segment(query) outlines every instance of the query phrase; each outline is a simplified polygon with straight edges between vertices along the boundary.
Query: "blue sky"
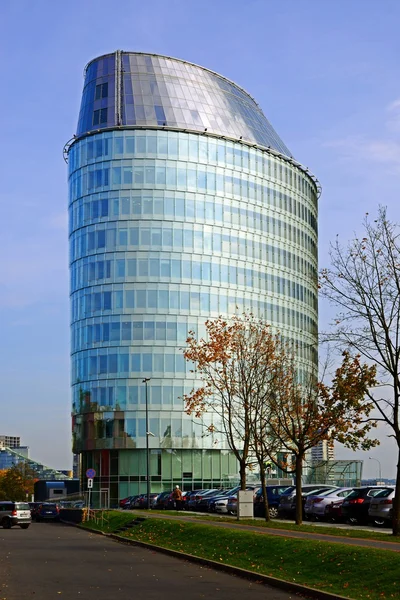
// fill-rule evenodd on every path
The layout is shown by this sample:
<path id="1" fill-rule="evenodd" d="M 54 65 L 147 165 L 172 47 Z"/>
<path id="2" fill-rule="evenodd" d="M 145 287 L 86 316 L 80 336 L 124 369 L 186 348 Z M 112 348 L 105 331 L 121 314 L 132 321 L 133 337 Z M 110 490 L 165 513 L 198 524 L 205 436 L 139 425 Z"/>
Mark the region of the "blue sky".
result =
<path id="1" fill-rule="evenodd" d="M 153 1 L 120 0 L 117 4 L 100 0 L 70 0 L 66 3 L 52 0 L 2 0 L 0 10 L 1 93 L 0 98 L 0 203 L 2 214 L 0 222 L 0 355 L 1 407 L 0 434 L 20 435 L 31 450 L 31 457 L 57 468 L 71 468 L 70 437 L 68 253 L 67 228 L 67 171 L 62 156 L 63 145 L 75 133 L 83 81 L 83 67 L 94 57 L 117 49 L 158 53 L 182 58 L 212 69 L 237 82 L 254 96 L 296 159 L 317 175 L 324 189 L 320 204 L 320 267 L 328 265 L 328 246 L 338 233 L 345 242 L 360 226 L 365 211 L 374 214 L 379 204 L 388 206 L 390 218 L 397 220 L 397 201 L 400 178 L 400 39 L 398 35 L 400 8 L 399 0 L 325 0 L 228 0 L 185 0 Z M 364 475 L 376 477 L 378 464 L 367 456 L 381 460 L 383 477 L 394 477 L 396 446 L 386 437 L 389 431 L 381 430 L 382 445 L 368 454 L 358 453 L 356 457 L 365 459 Z M 322 303 L 320 310 L 322 326 L 326 323 L 329 311 Z M 339 449 L 339 458 L 351 458 L 351 453 Z"/>

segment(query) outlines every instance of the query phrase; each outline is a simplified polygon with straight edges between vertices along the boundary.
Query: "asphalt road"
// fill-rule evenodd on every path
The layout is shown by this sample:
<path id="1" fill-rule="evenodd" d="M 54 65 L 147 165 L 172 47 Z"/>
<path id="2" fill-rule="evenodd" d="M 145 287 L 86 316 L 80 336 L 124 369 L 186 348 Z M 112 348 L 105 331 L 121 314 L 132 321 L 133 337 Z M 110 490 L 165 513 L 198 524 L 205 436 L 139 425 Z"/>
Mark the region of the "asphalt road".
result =
<path id="1" fill-rule="evenodd" d="M 139 547 L 123 545 L 105 537 L 90 533 L 75 527 L 54 523 L 33 523 L 27 531 L 14 526 L 11 530 L 0 529 L 0 600 L 52 600 L 58 598 L 66 600 L 114 600 L 120 599 L 163 600 L 203 599 L 218 600 L 285 600 L 296 597 L 292 594 L 228 574 Z"/>

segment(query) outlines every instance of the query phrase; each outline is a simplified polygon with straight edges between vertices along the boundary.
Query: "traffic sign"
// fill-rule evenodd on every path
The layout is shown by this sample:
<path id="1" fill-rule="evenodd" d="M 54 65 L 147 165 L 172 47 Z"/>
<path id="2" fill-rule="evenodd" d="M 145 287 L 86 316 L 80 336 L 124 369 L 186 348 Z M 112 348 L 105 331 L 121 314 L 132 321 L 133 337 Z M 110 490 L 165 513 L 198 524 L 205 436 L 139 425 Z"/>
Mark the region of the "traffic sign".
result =
<path id="1" fill-rule="evenodd" d="M 96 475 L 96 471 L 92 468 L 88 468 L 86 472 L 86 475 L 88 479 L 93 479 Z"/>
<path id="2" fill-rule="evenodd" d="M 92 478 L 88 478 L 87 482 L 87 486 L 89 490 L 90 489 L 93 488 L 93 480 Z"/>

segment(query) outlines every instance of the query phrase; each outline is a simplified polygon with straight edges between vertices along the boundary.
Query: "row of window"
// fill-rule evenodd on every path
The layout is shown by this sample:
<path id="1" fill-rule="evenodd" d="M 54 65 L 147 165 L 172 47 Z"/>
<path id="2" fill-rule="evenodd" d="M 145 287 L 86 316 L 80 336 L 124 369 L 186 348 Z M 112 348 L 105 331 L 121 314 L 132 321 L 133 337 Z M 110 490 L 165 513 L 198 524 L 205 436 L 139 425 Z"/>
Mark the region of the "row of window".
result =
<path id="1" fill-rule="evenodd" d="M 134 375 L 142 372 L 158 374 L 158 376 L 165 374 L 170 375 L 176 373 L 182 375 L 193 370 L 193 365 L 185 361 L 182 352 L 174 353 L 151 352 L 151 348 L 146 352 L 129 352 L 127 348 L 118 350 L 109 348 L 89 351 L 82 351 L 72 356 L 72 381 L 83 380 L 109 375 L 127 377 L 131 373 Z"/>
<path id="2" fill-rule="evenodd" d="M 69 208 L 70 224 L 70 231 L 82 226 L 101 219 L 109 220 L 110 217 L 135 218 L 154 216 L 167 219 L 205 221 L 209 223 L 221 223 L 265 231 L 264 221 L 269 218 L 269 213 L 265 214 L 262 209 L 254 210 L 254 206 L 227 199 L 224 203 L 215 202 L 215 198 L 211 196 L 198 195 L 191 193 L 169 192 L 154 194 L 147 192 L 141 193 L 137 191 L 128 192 L 122 191 L 117 199 L 115 191 L 104 194 L 94 194 L 76 201 Z M 303 203 L 276 190 L 271 190 L 270 201 L 268 212 L 272 208 L 292 213 L 296 219 L 300 219 L 309 224 L 317 233 L 317 221 L 315 216 Z"/>
<path id="3" fill-rule="evenodd" d="M 249 293 L 244 295 L 228 289 L 214 289 L 215 293 L 199 291 L 203 288 L 196 286 L 187 287 L 187 289 L 149 289 L 145 287 L 141 289 L 134 285 L 126 285 L 121 289 L 108 289 L 102 292 L 100 286 L 94 292 L 91 288 L 77 291 L 71 296 L 72 308 L 72 321 L 93 316 L 106 311 L 114 312 L 135 309 L 149 309 L 153 312 L 157 310 L 163 311 L 167 310 L 186 311 L 196 314 L 208 314 L 212 313 L 223 314 L 234 314 L 239 311 L 250 310 L 266 317 L 269 313 L 270 303 L 260 299 L 258 295 Z M 311 309 L 317 310 L 317 297 L 306 288 L 295 282 L 290 282 L 282 278 L 268 275 L 267 281 L 269 286 L 274 289 L 274 293 L 294 298 L 302 302 Z"/>
<path id="4" fill-rule="evenodd" d="M 185 279 L 192 283 L 246 285 L 265 289 L 265 283 L 260 284 L 259 277 L 264 281 L 266 276 L 265 267 L 260 266 L 261 270 L 245 268 L 246 262 L 230 259 L 229 261 L 216 257 L 211 262 L 207 256 L 200 259 L 196 255 L 176 258 L 156 253 L 144 254 L 138 258 L 127 258 L 105 259 L 85 258 L 74 262 L 71 266 L 71 291 L 96 283 L 106 282 L 107 279 L 116 282 L 120 279 L 127 282 L 137 278 L 151 276 L 153 282 L 163 279 L 173 280 L 178 283 Z M 295 271 L 297 275 L 316 282 L 317 274 L 315 267 L 302 257 L 273 246 L 268 246 L 268 267 L 282 267 Z M 136 253 L 125 253 L 129 256 L 136 256 Z M 116 256 L 125 256 L 122 252 Z"/>
<path id="5" fill-rule="evenodd" d="M 208 437 L 206 447 L 210 447 L 223 439 L 222 433 L 214 433 L 208 436 L 204 426 L 187 419 L 177 418 L 152 418 L 150 416 L 148 425 L 152 435 L 152 443 L 159 448 L 181 447 L 180 441 L 187 439 L 189 442 L 185 447 L 192 447 L 191 440 L 196 437 L 196 442 L 195 447 L 204 447 L 203 444 L 198 444 L 202 437 Z M 138 447 L 142 446 L 146 436 L 146 421 L 144 416 L 138 417 L 125 417 L 125 418 L 89 421 L 83 422 L 84 428 L 87 422 L 86 439 L 96 439 L 128 437 L 134 439 L 143 438 L 138 440 Z M 184 448 L 186 444 L 182 444 Z"/>
<path id="6" fill-rule="evenodd" d="M 242 174 L 241 176 L 235 172 L 212 167 L 201 168 L 194 164 L 190 169 L 188 163 L 183 162 L 175 163 L 171 161 L 145 161 L 137 159 L 133 161 L 123 161 L 130 164 L 121 167 L 121 161 L 110 163 L 100 163 L 90 167 L 84 167 L 71 175 L 69 181 L 70 201 L 74 201 L 81 197 L 92 193 L 96 191 L 101 192 L 110 189 L 141 189 L 145 186 L 150 186 L 146 189 L 162 189 L 198 192 L 256 202 L 265 206 L 270 206 L 271 189 L 265 181 L 259 178 L 252 179 Z M 316 219 L 310 211 L 308 218 L 312 226 L 316 229 Z M 292 210 L 287 212 L 295 213 L 292 200 Z M 291 197 L 285 194 L 286 198 Z"/>
<path id="7" fill-rule="evenodd" d="M 268 262 L 274 247 L 260 240 L 260 235 L 242 232 L 238 235 L 237 231 L 214 226 L 185 224 L 187 223 L 145 222 L 128 227 L 129 222 L 110 223 L 106 228 L 103 224 L 85 227 L 73 233 L 70 238 L 70 258 L 71 262 L 84 257 L 91 253 L 129 250 L 160 250 L 194 252 L 201 254 L 223 253 L 225 258 L 233 257 L 254 259 Z M 298 245 L 316 258 L 317 249 L 315 240 L 299 229 L 291 226 L 271 217 L 267 220 L 270 235 Z"/>
<path id="8" fill-rule="evenodd" d="M 148 347 L 141 352 L 129 351 L 129 348 L 106 348 L 95 350 L 80 351 L 72 356 L 72 382 L 80 382 L 101 377 L 137 377 L 145 375 L 151 375 L 155 377 L 171 376 L 176 375 L 182 377 L 193 372 L 194 367 L 193 363 L 185 360 L 182 350 L 174 353 L 170 351 L 163 352 L 157 351 L 162 349 Z M 304 343 L 303 347 L 296 348 L 296 354 L 299 359 L 307 359 L 312 355 Z"/>
<path id="9" fill-rule="evenodd" d="M 99 323 L 88 323 L 84 321 L 80 321 L 72 326 L 71 341 L 72 352 L 83 349 L 87 349 L 99 344 L 110 345 L 126 345 L 139 342 L 179 342 L 184 344 L 190 331 L 197 331 L 197 323 L 189 323 L 185 320 L 181 322 L 171 322 L 148 320 L 131 320 L 125 316 L 120 317 L 103 317 Z M 315 320 L 304 314 L 289 308 L 282 308 L 269 304 L 271 321 L 278 316 L 284 318 L 284 322 L 275 321 L 276 325 L 295 328 L 313 334 L 317 334 L 317 324 Z M 198 336 L 200 338 L 206 335 L 203 326 Z"/>
<path id="10" fill-rule="evenodd" d="M 119 380 L 103 382 L 101 386 L 96 382 L 87 382 L 83 388 L 81 384 L 73 386 L 73 413 L 138 409 L 144 410 L 146 401 L 146 389 L 143 383 L 118 379 Z M 166 407 L 170 409 L 173 407 L 177 410 L 183 410 L 183 396 L 190 393 L 194 386 L 182 381 L 172 380 L 165 384 L 149 382 L 147 390 L 147 399 L 150 410 L 155 408 Z M 101 417 L 106 418 L 112 418 L 114 413 L 102 412 Z"/>
<path id="11" fill-rule="evenodd" d="M 305 195 L 315 203 L 315 186 L 303 172 L 293 165 L 289 165 L 285 160 L 271 155 L 261 150 L 249 148 L 245 145 L 225 140 L 216 140 L 210 137 L 180 132 L 161 132 L 125 131 L 100 133 L 83 139 L 73 145 L 69 153 L 69 172 L 73 173 L 77 169 L 101 158 L 108 160 L 115 158 L 134 157 L 167 158 L 171 160 L 191 161 L 197 164 L 207 164 L 225 167 L 234 167 L 235 171 L 242 171 L 278 181 Z"/>
<path id="12" fill-rule="evenodd" d="M 255 270 L 237 265 L 235 260 L 228 264 L 194 261 L 190 259 L 140 259 L 116 259 L 116 284 L 120 278 L 124 283 L 142 277 L 151 277 L 154 284 L 154 278 L 165 278 L 176 283 L 185 282 L 202 283 L 210 285 L 218 285 L 223 284 L 233 286 L 243 286 L 266 292 L 278 293 L 304 301 L 304 286 L 297 282 L 265 272 L 265 270 Z M 84 279 L 80 288 L 88 286 L 88 279 Z M 72 286 L 71 291 L 75 292 L 78 288 Z"/>

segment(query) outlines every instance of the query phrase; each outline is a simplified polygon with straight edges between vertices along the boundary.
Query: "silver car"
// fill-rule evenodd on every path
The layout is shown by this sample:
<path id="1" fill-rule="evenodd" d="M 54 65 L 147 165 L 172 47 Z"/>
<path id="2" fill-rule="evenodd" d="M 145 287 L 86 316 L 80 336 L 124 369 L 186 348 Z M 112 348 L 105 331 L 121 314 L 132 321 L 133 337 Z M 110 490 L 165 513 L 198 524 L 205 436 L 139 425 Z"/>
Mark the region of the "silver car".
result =
<path id="1" fill-rule="evenodd" d="M 32 521 L 30 507 L 27 502 L 22 502 L 2 501 L 0 504 L 0 525 L 5 529 L 9 529 L 13 526 L 16 525 L 23 529 L 27 529 Z"/>
<path id="2" fill-rule="evenodd" d="M 316 518 L 317 519 L 323 519 L 327 514 L 332 503 L 344 498 L 352 492 L 354 488 L 350 487 L 348 488 L 340 488 L 322 491 L 316 494 L 311 494 L 307 496 L 304 507 L 305 516 L 310 519 Z"/>
<path id="3" fill-rule="evenodd" d="M 372 498 L 368 512 L 368 516 L 373 523 L 378 526 L 390 525 L 392 518 L 393 501 L 395 494 L 395 489 L 386 488 L 382 490 Z"/>

